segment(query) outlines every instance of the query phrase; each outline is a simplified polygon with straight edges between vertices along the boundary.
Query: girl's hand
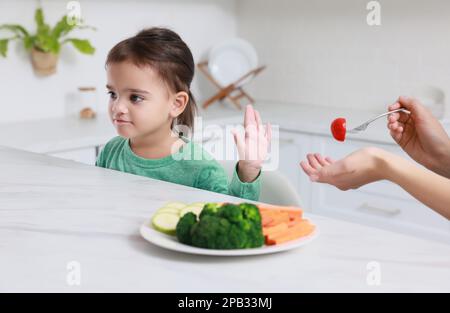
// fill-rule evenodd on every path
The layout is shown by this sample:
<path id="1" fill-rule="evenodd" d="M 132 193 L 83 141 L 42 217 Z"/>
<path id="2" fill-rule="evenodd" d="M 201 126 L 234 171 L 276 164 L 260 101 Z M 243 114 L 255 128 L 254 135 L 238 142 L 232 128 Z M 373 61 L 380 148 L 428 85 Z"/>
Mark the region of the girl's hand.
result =
<path id="1" fill-rule="evenodd" d="M 300 164 L 305 173 L 309 176 L 311 181 L 330 184 L 335 186 L 341 190 L 355 189 L 367 184 L 373 182 L 387 178 L 387 167 L 385 166 L 386 152 L 380 149 L 371 147 L 358 150 L 338 161 L 334 161 L 327 157 L 325 158 L 318 154 L 308 154 L 307 157 L 308 162 L 302 161 Z"/>
<path id="2" fill-rule="evenodd" d="M 244 182 L 252 182 L 257 178 L 261 170 L 263 163 L 267 156 L 271 138 L 271 128 L 270 124 L 263 126 L 260 115 L 251 105 L 247 105 L 244 118 L 245 138 L 235 130 L 233 132 L 234 139 L 237 146 L 239 156 L 238 169 L 239 178 Z"/>
<path id="3" fill-rule="evenodd" d="M 429 110 L 420 104 L 417 99 L 405 97 L 399 97 L 397 102 L 389 106 L 389 110 L 394 110 L 402 107 L 410 111 L 411 114 L 397 112 L 388 116 L 388 127 L 393 138 L 409 156 L 419 163 L 436 173 L 450 178 L 450 139 L 442 126 Z"/>

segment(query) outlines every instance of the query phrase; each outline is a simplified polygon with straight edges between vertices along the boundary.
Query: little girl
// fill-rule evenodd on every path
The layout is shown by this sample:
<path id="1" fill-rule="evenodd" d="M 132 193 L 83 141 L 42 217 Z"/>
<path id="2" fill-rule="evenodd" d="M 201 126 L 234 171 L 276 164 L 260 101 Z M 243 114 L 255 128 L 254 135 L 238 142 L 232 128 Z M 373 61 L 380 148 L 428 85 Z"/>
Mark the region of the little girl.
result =
<path id="1" fill-rule="evenodd" d="M 174 132 L 175 125 L 192 128 L 197 105 L 190 90 L 195 68 L 193 57 L 190 50 L 183 40 L 173 31 L 162 28 L 150 28 L 140 32 L 135 36 L 121 41 L 111 49 L 106 59 L 107 85 L 110 94 L 109 114 L 119 136 L 112 139 L 105 145 L 96 162 L 97 166 L 176 183 L 253 200 L 258 200 L 260 189 L 260 173 L 262 164 L 266 156 L 271 134 L 270 124 L 263 128 L 259 113 L 250 106 L 247 107 L 245 117 L 245 138 L 233 132 L 238 149 L 240 161 L 237 163 L 230 185 L 223 167 L 199 146 Z"/>

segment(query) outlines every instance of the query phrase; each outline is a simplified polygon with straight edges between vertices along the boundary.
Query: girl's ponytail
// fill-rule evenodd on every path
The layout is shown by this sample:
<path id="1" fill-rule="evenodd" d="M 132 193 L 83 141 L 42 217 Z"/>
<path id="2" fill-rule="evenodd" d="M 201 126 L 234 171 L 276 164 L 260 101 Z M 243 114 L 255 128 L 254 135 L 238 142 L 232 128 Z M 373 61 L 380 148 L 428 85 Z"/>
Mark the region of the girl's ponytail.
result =
<path id="1" fill-rule="evenodd" d="M 188 127 L 192 133 L 194 129 L 194 119 L 196 112 L 196 103 L 195 99 L 190 90 L 188 90 L 189 100 L 184 111 L 178 116 L 176 124 L 181 126 Z"/>

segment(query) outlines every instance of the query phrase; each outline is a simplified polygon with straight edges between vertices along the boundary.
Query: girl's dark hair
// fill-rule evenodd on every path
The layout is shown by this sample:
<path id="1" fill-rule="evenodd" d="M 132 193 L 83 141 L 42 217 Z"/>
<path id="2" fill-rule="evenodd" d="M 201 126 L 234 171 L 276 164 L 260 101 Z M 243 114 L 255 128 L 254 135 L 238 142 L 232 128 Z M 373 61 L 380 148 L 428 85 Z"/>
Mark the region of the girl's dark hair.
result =
<path id="1" fill-rule="evenodd" d="M 189 48 L 179 35 L 168 29 L 155 27 L 140 31 L 137 35 L 124 40 L 115 45 L 109 52 L 107 57 L 106 64 L 130 61 L 137 66 L 145 66 L 149 65 L 157 71 L 160 76 L 173 92 L 186 91 L 189 96 L 189 101 L 184 111 L 177 118 L 176 124 L 188 126 L 193 131 L 194 117 L 196 110 L 196 102 L 190 90 L 190 86 L 193 79 L 195 68 L 193 57 Z"/>

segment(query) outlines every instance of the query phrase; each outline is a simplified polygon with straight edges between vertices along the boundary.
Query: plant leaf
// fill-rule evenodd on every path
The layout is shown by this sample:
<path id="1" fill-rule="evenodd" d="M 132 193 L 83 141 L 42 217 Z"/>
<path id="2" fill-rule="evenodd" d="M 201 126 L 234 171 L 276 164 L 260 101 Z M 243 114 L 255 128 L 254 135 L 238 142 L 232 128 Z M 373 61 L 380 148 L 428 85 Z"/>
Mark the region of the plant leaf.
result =
<path id="1" fill-rule="evenodd" d="M 24 46 L 26 50 L 30 50 L 33 46 L 34 45 L 35 37 L 33 36 L 28 36 L 23 39 Z"/>
<path id="2" fill-rule="evenodd" d="M 23 27 L 21 25 L 15 24 L 3 24 L 5 25 L 0 25 L 0 29 L 6 29 L 16 34 L 16 38 L 21 38 L 23 41 L 24 45 L 27 50 L 31 49 L 34 40 L 34 36 L 30 36 L 29 32 Z"/>
<path id="3" fill-rule="evenodd" d="M 73 46 L 80 52 L 86 54 L 94 54 L 95 50 L 95 49 L 91 44 L 89 41 L 90 40 L 82 39 L 68 38 L 63 41 L 63 43 L 68 42 L 72 43 Z"/>
<path id="4" fill-rule="evenodd" d="M 63 37 L 75 29 L 89 29 L 96 30 L 95 28 L 87 25 L 79 24 L 71 24 L 67 22 L 67 15 L 64 15 L 56 24 L 52 29 L 49 25 L 45 23 L 44 13 L 41 7 L 38 7 L 35 12 L 35 20 L 37 27 L 36 34 L 32 35 L 23 27 L 17 24 L 6 24 L 0 25 L 0 30 L 5 29 L 14 33 L 16 37 L 0 39 L 0 55 L 5 57 L 7 50 L 9 40 L 20 38 L 22 39 L 25 47 L 28 50 L 34 47 L 39 50 L 45 52 L 50 52 L 55 54 L 59 53 L 61 45 L 69 41 L 79 52 L 86 54 L 93 54 L 95 49 L 88 40 L 84 39 L 68 38 L 61 41 Z"/>
<path id="5" fill-rule="evenodd" d="M 37 8 L 35 14 L 35 19 L 37 26 L 37 37 L 41 37 L 41 38 L 49 35 L 50 30 L 50 26 L 47 24 L 45 22 L 43 13 L 42 8 Z"/>
<path id="6" fill-rule="evenodd" d="M 59 54 L 61 44 L 60 46 L 59 40 L 55 39 L 51 41 L 50 51 L 55 54 Z"/>
<path id="7" fill-rule="evenodd" d="M 45 52 L 49 52 L 51 51 L 53 46 L 54 46 L 54 40 L 52 36 L 49 33 L 47 28 L 41 28 L 37 33 L 35 37 L 34 44 L 34 46 Z"/>
<path id="8" fill-rule="evenodd" d="M 29 34 L 27 30 L 23 27 L 17 24 L 2 24 L 4 25 L 0 25 L 0 29 L 5 29 L 10 31 L 16 34 L 17 35 L 25 37 L 25 38 L 29 36 Z"/>
<path id="9" fill-rule="evenodd" d="M 37 8 L 35 12 L 35 20 L 38 27 L 39 28 L 43 27 L 45 25 L 43 12 L 42 9 L 43 8 Z"/>
<path id="10" fill-rule="evenodd" d="M 9 39 L 0 39 L 0 55 L 4 57 L 8 56 L 7 55 L 7 52 Z"/>
<path id="11" fill-rule="evenodd" d="M 57 23 L 53 29 L 52 32 L 52 36 L 57 40 L 61 37 L 65 35 L 74 29 L 76 27 L 75 23 L 74 25 L 69 25 L 71 24 L 67 23 L 67 15 L 64 15 Z"/>
<path id="12" fill-rule="evenodd" d="M 40 34 L 38 33 L 35 39 L 34 43 L 35 47 L 44 52 L 50 52 L 52 45 L 52 39 L 44 34 Z"/>

